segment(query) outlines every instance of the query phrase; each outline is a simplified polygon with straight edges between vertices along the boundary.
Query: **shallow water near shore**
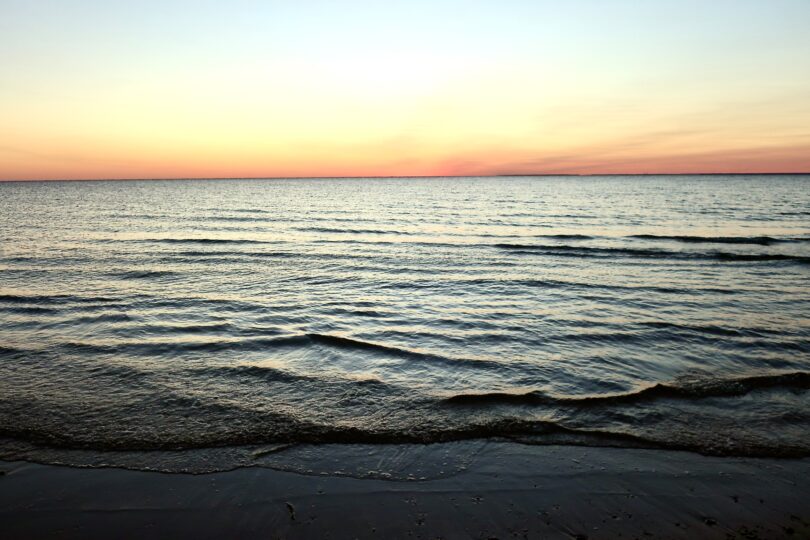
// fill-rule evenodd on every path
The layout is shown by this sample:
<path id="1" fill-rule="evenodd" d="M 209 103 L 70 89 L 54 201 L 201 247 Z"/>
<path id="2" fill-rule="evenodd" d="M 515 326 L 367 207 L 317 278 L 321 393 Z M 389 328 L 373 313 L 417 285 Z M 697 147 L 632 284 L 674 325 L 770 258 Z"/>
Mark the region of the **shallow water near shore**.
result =
<path id="1" fill-rule="evenodd" d="M 116 464 L 160 470 L 218 470 L 281 461 L 286 452 L 324 443 L 420 443 L 499 438 L 531 444 L 569 444 L 683 449 L 714 455 L 794 457 L 810 455 L 810 176 L 564 177 L 60 182 L 0 183 L 0 457 L 82 465 Z"/>

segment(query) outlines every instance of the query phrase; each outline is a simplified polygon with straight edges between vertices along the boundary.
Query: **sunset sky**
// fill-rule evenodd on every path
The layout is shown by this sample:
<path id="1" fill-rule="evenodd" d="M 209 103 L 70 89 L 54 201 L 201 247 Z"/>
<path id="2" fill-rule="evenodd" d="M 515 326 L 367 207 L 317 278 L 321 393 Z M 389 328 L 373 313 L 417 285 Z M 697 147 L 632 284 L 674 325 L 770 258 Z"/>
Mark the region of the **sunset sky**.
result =
<path id="1" fill-rule="evenodd" d="M 0 179 L 462 175 L 549 173 L 753 172 L 810 171 L 810 0 L 646 0 L 353 1 L 61 0 L 0 0 Z"/>

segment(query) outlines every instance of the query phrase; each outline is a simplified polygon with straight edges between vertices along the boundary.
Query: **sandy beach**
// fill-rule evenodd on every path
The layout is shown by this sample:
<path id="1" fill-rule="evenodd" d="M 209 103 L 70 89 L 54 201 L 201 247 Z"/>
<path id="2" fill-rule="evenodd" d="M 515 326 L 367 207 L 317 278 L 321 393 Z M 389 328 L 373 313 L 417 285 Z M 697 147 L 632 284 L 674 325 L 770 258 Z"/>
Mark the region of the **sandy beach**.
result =
<path id="1" fill-rule="evenodd" d="M 256 467 L 210 474 L 170 474 L 109 468 L 87 469 L 3 461 L 0 485 L 0 518 L 5 539 L 67 538 L 627 538 L 810 538 L 810 461 L 708 457 L 690 453 L 654 450 L 560 446 L 531 446 L 507 443 L 474 441 L 430 446 L 427 451 L 382 446 L 380 459 L 397 455 L 393 480 L 357 477 L 355 471 L 369 456 L 368 447 L 349 445 L 318 449 L 333 455 L 336 460 L 306 474 Z M 448 473 L 438 460 L 467 455 L 466 464 Z M 408 470 L 434 470 L 425 477 L 410 479 Z"/>

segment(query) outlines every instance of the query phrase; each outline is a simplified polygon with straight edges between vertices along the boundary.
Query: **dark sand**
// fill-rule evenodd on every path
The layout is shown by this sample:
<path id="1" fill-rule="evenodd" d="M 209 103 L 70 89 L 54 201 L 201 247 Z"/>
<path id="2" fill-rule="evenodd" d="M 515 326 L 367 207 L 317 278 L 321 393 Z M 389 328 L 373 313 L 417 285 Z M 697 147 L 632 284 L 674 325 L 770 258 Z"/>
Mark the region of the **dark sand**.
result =
<path id="1" fill-rule="evenodd" d="M 439 452 L 468 453 L 470 461 L 451 473 L 440 471 L 424 480 L 389 480 L 291 472 L 255 467 L 202 475 L 156 473 L 107 468 L 85 469 L 0 461 L 0 535 L 3 539 L 64 538 L 626 538 L 810 538 L 810 459 L 792 460 L 717 458 L 672 451 L 470 442 L 436 446 L 433 454 L 417 453 L 418 459 L 442 459 Z M 334 451 L 339 460 L 349 461 L 368 447 L 341 446 Z"/>

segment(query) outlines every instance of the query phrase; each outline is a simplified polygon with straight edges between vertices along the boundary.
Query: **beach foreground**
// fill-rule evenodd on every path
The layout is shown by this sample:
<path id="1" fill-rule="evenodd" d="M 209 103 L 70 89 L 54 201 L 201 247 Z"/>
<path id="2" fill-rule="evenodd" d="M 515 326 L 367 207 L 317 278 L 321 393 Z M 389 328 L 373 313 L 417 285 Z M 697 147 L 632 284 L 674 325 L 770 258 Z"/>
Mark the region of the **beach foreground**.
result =
<path id="1" fill-rule="evenodd" d="M 391 480 L 358 477 L 353 473 L 374 453 L 360 445 L 335 445 L 319 448 L 320 454 L 334 457 L 308 474 L 254 467 L 201 475 L 159 473 L 107 468 L 86 469 L 16 462 L 0 462 L 0 519 L 5 538 L 323 538 L 810 538 L 810 459 L 790 460 L 709 457 L 690 453 L 641 449 L 522 445 L 511 443 L 471 441 L 424 447 L 379 446 L 373 457 L 394 468 Z M 421 479 L 408 480 L 409 470 L 434 471 Z"/>

